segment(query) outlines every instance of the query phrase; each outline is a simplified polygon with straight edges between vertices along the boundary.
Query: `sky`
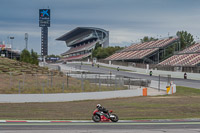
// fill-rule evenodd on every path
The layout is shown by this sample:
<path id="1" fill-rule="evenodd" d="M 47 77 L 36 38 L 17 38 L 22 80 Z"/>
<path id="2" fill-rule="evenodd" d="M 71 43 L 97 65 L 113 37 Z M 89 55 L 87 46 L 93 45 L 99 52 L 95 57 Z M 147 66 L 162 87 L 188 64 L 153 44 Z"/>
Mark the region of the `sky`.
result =
<path id="1" fill-rule="evenodd" d="M 39 26 L 39 9 L 44 9 L 48 8 L 51 9 L 51 27 L 48 28 L 48 38 L 49 54 L 54 54 L 59 55 L 69 49 L 63 41 L 56 41 L 55 39 L 77 27 L 95 27 L 102 28 L 109 31 L 110 37 L 110 46 L 120 46 L 122 47 L 131 45 L 132 43 L 136 43 L 145 36 L 160 38 L 176 35 L 176 32 L 181 30 L 187 31 L 193 35 L 196 41 L 200 36 L 200 0 L 0 0 L 0 41 L 5 41 L 5 43 L 10 43 L 9 36 L 14 37 L 13 44 L 13 48 L 21 50 L 25 49 L 25 42 L 24 37 L 25 33 L 29 33 L 28 44 L 28 50 L 34 49 L 33 50 L 40 54 L 41 52 L 41 29 Z"/>

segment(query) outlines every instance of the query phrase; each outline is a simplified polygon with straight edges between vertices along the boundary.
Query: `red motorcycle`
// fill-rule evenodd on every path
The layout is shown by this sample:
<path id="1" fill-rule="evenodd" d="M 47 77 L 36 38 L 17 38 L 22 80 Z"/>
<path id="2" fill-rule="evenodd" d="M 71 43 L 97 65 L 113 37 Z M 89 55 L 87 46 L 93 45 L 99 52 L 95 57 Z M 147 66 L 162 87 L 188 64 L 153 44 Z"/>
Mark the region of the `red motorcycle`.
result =
<path id="1" fill-rule="evenodd" d="M 109 113 L 104 113 L 96 109 L 96 111 L 95 109 L 93 113 L 92 120 L 95 122 L 101 122 L 99 121 L 104 122 L 110 122 L 108 121 L 117 122 L 118 120 L 118 116 L 114 114 L 111 113 L 114 111 L 110 110 Z"/>

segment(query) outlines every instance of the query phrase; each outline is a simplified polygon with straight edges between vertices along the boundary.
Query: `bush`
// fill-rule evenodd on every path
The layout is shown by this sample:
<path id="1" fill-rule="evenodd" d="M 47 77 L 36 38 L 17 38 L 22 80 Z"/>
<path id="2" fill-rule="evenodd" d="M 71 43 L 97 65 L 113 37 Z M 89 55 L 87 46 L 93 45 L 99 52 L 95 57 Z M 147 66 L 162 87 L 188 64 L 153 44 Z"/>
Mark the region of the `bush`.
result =
<path id="1" fill-rule="evenodd" d="M 20 57 L 20 61 L 32 64 L 34 64 L 38 65 L 38 57 L 37 53 L 33 51 L 33 50 L 32 48 L 31 53 L 26 49 L 24 49 L 21 53 Z"/>

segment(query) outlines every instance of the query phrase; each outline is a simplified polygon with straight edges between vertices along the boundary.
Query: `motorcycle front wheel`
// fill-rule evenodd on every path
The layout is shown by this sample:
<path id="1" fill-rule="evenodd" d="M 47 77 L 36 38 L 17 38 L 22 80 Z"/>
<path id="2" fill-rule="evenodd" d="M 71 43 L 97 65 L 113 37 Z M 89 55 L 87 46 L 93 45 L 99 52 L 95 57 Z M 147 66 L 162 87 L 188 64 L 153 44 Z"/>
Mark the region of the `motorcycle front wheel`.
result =
<path id="1" fill-rule="evenodd" d="M 101 119 L 99 115 L 93 115 L 92 118 L 93 121 L 96 122 L 100 122 Z"/>
<path id="2" fill-rule="evenodd" d="M 112 113 L 113 117 L 114 115 L 115 117 L 110 118 L 112 122 L 117 122 L 119 120 L 117 115 L 113 114 Z"/>

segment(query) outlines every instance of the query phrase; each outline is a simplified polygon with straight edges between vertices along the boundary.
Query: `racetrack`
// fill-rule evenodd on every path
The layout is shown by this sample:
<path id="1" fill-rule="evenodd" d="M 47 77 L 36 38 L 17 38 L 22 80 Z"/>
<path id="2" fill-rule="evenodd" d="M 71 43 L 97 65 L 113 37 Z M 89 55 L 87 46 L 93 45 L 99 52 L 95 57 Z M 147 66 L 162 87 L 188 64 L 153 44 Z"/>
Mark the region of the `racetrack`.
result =
<path id="1" fill-rule="evenodd" d="M 158 76 L 151 76 L 143 74 L 135 73 L 136 72 L 122 71 L 118 71 L 115 69 L 107 68 L 103 67 L 97 68 L 98 67 L 93 67 L 90 65 L 71 64 L 67 64 L 67 66 L 78 68 L 81 68 L 81 70 L 86 70 L 90 72 L 96 73 L 99 72 L 97 73 L 109 74 L 109 72 L 110 72 L 115 75 L 119 75 L 128 77 L 133 78 L 139 78 L 143 79 L 154 80 L 158 81 L 159 80 Z M 185 79 L 175 78 L 171 78 L 172 81 L 178 86 L 182 86 L 194 88 L 200 89 L 200 84 L 199 80 Z M 167 82 L 167 78 L 163 77 L 163 80 L 164 78 Z M 170 75 L 170 72 L 169 73 Z"/>
<path id="2" fill-rule="evenodd" d="M 4 132 L 9 133 L 7 132 L 18 133 L 22 133 L 26 132 L 30 133 L 34 132 L 41 132 L 45 133 L 49 132 L 60 133 L 68 132 L 73 133 L 90 133 L 94 132 L 101 133 L 99 132 L 112 133 L 124 133 L 122 132 L 131 133 L 141 132 L 144 133 L 160 133 L 167 132 L 180 133 L 178 132 L 185 133 L 195 133 L 200 132 L 200 121 L 167 121 L 169 122 L 164 121 L 158 122 L 159 121 L 155 122 L 128 122 L 108 123 L 102 123 L 84 122 L 64 123 L 12 123 L 0 123 L 0 132 Z"/>

